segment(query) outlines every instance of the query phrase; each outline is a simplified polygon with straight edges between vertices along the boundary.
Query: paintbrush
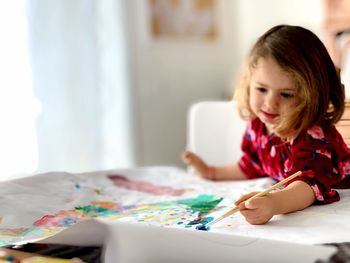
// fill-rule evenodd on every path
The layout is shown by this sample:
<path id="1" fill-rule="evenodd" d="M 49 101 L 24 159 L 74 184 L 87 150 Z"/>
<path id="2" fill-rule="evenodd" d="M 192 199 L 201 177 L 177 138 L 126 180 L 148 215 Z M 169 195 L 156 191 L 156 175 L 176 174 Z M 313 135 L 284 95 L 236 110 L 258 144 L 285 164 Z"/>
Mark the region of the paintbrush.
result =
<path id="1" fill-rule="evenodd" d="M 299 171 L 295 173 L 286 178 L 275 184 L 269 188 L 256 194 L 245 201 L 247 201 L 254 198 L 263 196 L 267 194 L 273 190 L 281 186 L 300 175 L 301 173 L 301 171 Z M 200 230 L 204 230 L 206 231 L 210 229 L 210 227 L 223 219 L 239 211 L 240 210 L 238 206 L 236 206 L 225 213 L 213 221 L 210 222 L 206 224 L 202 224 L 197 226 L 196 229 Z"/>

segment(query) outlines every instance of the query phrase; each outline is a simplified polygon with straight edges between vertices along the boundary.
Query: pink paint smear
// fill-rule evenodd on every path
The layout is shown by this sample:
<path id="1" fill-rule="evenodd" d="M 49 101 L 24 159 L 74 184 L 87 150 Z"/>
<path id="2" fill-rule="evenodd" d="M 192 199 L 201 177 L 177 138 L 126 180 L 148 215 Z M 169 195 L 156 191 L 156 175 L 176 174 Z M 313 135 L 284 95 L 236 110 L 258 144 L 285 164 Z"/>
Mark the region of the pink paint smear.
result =
<path id="1" fill-rule="evenodd" d="M 183 194 L 188 190 L 186 189 L 175 189 L 171 187 L 155 185 L 149 182 L 143 181 L 131 180 L 121 175 L 109 175 L 108 178 L 113 181 L 113 182 L 116 186 L 126 188 L 126 189 L 138 191 L 143 192 L 150 193 L 154 195 L 164 195 L 179 196 Z"/>

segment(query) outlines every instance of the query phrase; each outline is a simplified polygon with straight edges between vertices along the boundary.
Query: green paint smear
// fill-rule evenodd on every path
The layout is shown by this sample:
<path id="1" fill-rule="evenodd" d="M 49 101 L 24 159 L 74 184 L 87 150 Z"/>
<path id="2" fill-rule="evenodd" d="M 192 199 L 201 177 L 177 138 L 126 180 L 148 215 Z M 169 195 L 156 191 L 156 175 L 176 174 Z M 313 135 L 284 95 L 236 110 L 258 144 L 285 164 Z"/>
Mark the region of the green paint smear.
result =
<path id="1" fill-rule="evenodd" d="M 93 217 L 101 216 L 102 215 L 106 215 L 110 213 L 116 213 L 108 209 L 101 207 L 89 205 L 86 206 L 80 207 L 76 207 L 75 210 L 77 211 L 81 211 L 86 215 Z"/>
<path id="2" fill-rule="evenodd" d="M 195 212 L 200 212 L 200 214 L 206 214 L 221 202 L 223 198 L 222 197 L 218 197 L 211 195 L 200 195 L 195 198 L 191 199 L 180 200 L 176 202 L 179 204 L 183 204 L 188 206 Z"/>
<path id="3" fill-rule="evenodd" d="M 175 204 L 186 205 L 193 213 L 198 212 L 203 215 L 206 214 L 221 202 L 223 198 L 210 195 L 200 195 L 194 198 L 174 201 L 160 202 L 162 203 L 147 204 L 143 207 L 141 203 L 138 208 L 136 205 L 122 207 L 116 210 L 111 210 L 97 206 L 91 205 L 84 206 L 75 208 L 76 211 L 82 211 L 85 215 L 93 217 L 121 214 L 126 216 L 136 214 L 141 212 L 158 210 L 161 211 Z"/>

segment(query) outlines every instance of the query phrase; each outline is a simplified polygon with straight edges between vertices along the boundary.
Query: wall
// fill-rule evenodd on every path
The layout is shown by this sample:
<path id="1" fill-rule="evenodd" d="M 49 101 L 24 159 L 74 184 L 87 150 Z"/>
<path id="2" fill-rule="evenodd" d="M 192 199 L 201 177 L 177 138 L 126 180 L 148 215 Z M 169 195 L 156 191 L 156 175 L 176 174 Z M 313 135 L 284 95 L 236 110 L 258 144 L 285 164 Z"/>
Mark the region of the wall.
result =
<path id="1" fill-rule="evenodd" d="M 296 0 L 290 1 L 268 0 L 261 1 L 251 0 L 219 0 L 221 37 L 216 43 L 170 42 L 158 42 L 151 39 L 148 33 L 148 10 L 146 5 L 147 1 L 132 0 L 128 2 L 127 6 L 129 21 L 129 38 L 132 73 L 131 77 L 134 95 L 134 107 L 137 114 L 135 122 L 135 128 L 138 134 L 137 148 L 139 165 L 182 165 L 180 155 L 186 146 L 186 116 L 188 109 L 192 103 L 204 100 L 221 100 L 230 98 L 232 91 L 232 84 L 235 82 L 245 55 L 256 38 L 271 26 L 279 23 L 298 24 L 306 27 L 312 30 L 322 38 L 322 14 L 323 10 L 322 1 L 316 0 Z"/>

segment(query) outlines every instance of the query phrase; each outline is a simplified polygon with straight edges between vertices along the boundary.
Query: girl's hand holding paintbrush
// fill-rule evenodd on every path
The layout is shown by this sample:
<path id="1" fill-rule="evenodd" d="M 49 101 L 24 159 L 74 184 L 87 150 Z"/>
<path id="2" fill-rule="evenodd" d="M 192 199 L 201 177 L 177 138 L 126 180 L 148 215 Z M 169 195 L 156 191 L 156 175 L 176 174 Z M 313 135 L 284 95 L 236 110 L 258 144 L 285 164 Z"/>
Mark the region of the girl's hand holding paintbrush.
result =
<path id="1" fill-rule="evenodd" d="M 251 197 L 258 193 L 254 192 L 241 196 L 235 203 L 238 207 L 241 213 L 250 224 L 265 224 L 275 215 L 284 214 L 295 211 L 301 210 L 311 205 L 315 199 L 314 194 L 309 185 L 302 181 L 294 181 L 282 189 L 265 194 L 265 195 L 252 198 Z"/>
<path id="2" fill-rule="evenodd" d="M 197 225 L 196 229 L 208 231 L 212 225 L 213 225 L 236 212 L 240 211 L 249 223 L 254 224 L 263 224 L 269 221 L 273 215 L 283 214 L 296 211 L 301 210 L 309 206 L 314 202 L 315 198 L 313 191 L 309 186 L 309 185 L 302 181 L 291 181 L 302 174 L 301 171 L 299 171 L 291 175 L 263 191 L 242 196 L 239 200 L 236 201 L 236 207 L 232 208 L 216 219 L 206 224 Z M 293 182 L 278 192 L 271 192 L 290 182 Z"/>
<path id="3" fill-rule="evenodd" d="M 295 181 L 291 183 L 283 189 L 278 191 L 272 192 L 271 191 L 287 183 L 287 180 L 291 180 L 286 178 L 272 187 L 268 192 L 264 191 L 257 194 L 260 196 L 255 196 L 256 192 L 250 193 L 241 197 L 234 204 L 238 207 L 233 209 L 239 211 L 250 224 L 266 224 L 274 215 L 283 214 L 304 209 L 312 204 L 315 200 L 315 196 L 311 187 L 306 183 L 302 181 Z M 239 168 L 237 164 L 227 167 L 216 167 L 215 173 L 211 173 L 208 165 L 194 153 L 187 151 L 183 154 L 183 159 L 187 165 L 191 165 L 195 170 L 197 174 L 203 178 L 214 180 L 243 179 L 247 179 Z M 291 176 L 293 180 L 295 176 Z"/>
<path id="4" fill-rule="evenodd" d="M 270 193 L 262 197 L 255 197 L 250 200 L 246 200 L 258 193 L 259 192 L 251 192 L 251 193 L 243 195 L 234 203 L 240 210 L 240 212 L 246 219 L 249 223 L 254 224 L 264 224 L 272 218 L 274 214 L 273 210 L 274 204 L 273 197 L 273 193 Z"/>

